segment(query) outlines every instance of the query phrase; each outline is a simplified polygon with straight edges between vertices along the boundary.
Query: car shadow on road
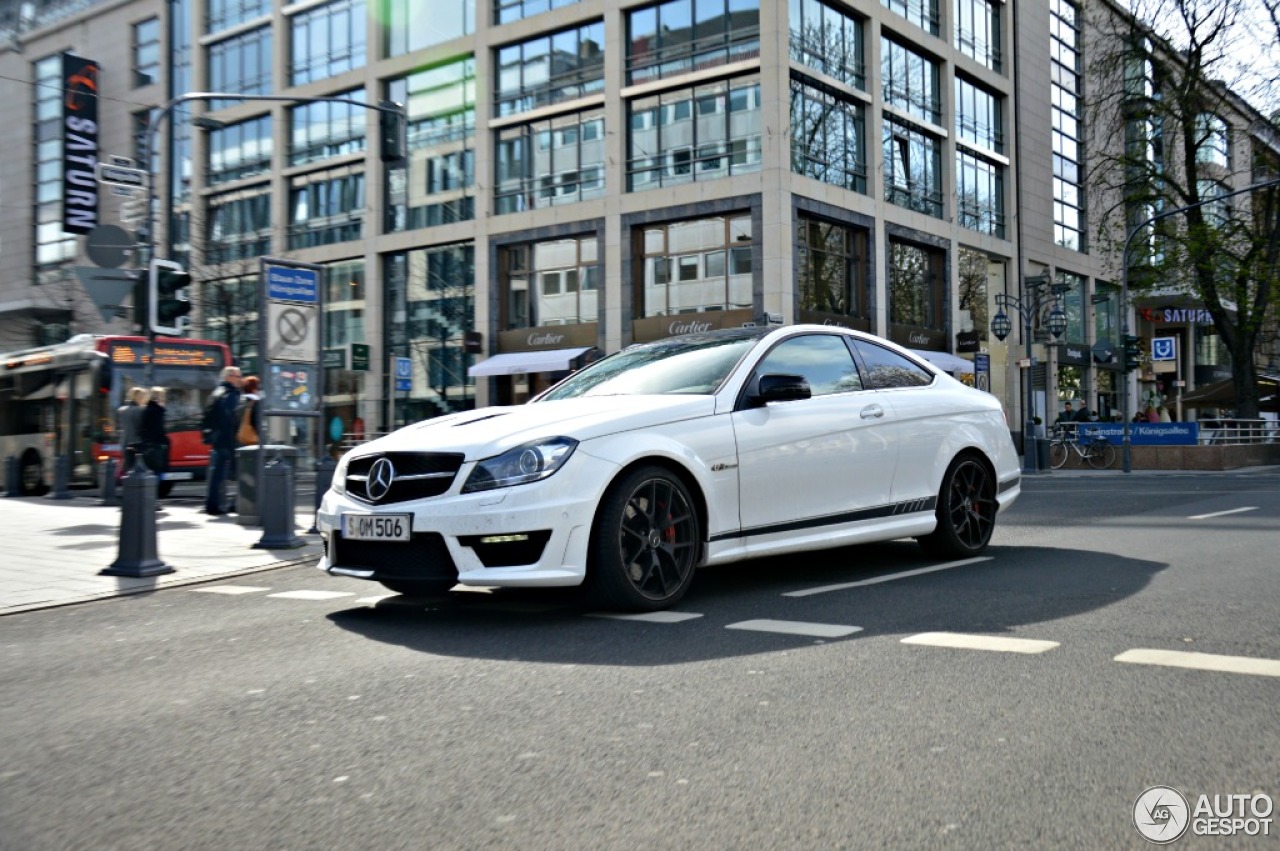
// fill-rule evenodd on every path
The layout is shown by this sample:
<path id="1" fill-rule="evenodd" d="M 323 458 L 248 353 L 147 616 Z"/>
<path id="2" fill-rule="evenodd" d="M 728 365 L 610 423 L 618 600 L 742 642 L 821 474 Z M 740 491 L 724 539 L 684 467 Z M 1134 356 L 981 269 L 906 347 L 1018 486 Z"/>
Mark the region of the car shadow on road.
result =
<path id="1" fill-rule="evenodd" d="M 1108 607 L 1140 592 L 1165 565 L 1157 562 L 1075 550 L 1038 547 L 991 547 L 984 560 L 890 581 L 830 590 L 808 596 L 783 596 L 794 592 L 857 582 L 946 563 L 926 558 L 912 542 L 891 542 L 800 555 L 760 559 L 699 572 L 687 596 L 671 611 L 698 616 L 674 623 L 616 619 L 593 607 L 577 589 L 494 589 L 492 593 L 458 591 L 425 600 L 392 595 L 370 605 L 333 612 L 328 617 L 336 626 L 369 639 L 425 653 L 451 657 L 593 665 L 662 666 L 886 636 L 940 631 L 999 634 Z M 725 629 L 734 623 L 761 619 L 862 628 L 848 637 L 816 640 L 811 636 Z"/>

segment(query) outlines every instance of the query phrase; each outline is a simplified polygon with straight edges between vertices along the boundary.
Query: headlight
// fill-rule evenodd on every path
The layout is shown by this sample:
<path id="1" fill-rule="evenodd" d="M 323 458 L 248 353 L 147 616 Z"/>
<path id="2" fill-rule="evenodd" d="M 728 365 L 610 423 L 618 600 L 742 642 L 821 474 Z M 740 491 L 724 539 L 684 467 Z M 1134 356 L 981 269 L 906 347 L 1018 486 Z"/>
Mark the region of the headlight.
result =
<path id="1" fill-rule="evenodd" d="M 555 473 L 568 459 L 577 445 L 577 441 L 563 437 L 557 437 L 518 446 L 498 456 L 478 462 L 462 489 L 462 494 L 513 486 L 545 479 Z"/>
<path id="2" fill-rule="evenodd" d="M 331 485 L 332 492 L 338 495 L 346 494 L 345 481 L 349 463 L 349 454 L 344 454 L 338 462 L 333 474 Z"/>

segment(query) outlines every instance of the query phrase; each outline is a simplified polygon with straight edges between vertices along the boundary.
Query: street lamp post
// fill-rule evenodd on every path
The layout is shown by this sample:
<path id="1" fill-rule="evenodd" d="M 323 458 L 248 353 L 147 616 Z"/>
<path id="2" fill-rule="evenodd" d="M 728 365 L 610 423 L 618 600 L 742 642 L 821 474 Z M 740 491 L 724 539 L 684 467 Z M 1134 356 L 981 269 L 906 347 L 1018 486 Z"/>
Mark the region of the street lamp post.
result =
<path id="1" fill-rule="evenodd" d="M 1024 473 L 1035 473 L 1040 470 L 1035 448 L 1034 399 L 1034 390 L 1030 371 L 1032 355 L 1032 334 L 1034 323 L 1046 307 L 1044 299 L 1045 290 L 1049 288 L 1049 280 L 1047 274 L 1024 279 L 1023 297 L 999 293 L 994 296 L 998 310 L 991 322 L 992 333 L 1003 342 L 1012 330 L 1012 322 L 1005 308 L 1010 308 L 1017 311 L 1023 322 L 1023 335 L 1028 373 L 1025 380 L 1024 423 L 1023 427 Z M 1051 290 L 1048 305 L 1047 327 L 1056 340 L 1066 331 L 1067 318 L 1059 303 L 1056 295 Z"/>

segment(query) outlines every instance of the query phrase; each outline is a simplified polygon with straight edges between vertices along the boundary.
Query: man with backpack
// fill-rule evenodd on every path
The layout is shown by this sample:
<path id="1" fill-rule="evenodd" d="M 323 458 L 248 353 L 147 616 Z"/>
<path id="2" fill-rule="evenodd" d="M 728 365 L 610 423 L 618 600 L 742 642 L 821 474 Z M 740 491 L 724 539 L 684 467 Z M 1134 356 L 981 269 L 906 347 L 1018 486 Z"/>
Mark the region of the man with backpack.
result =
<path id="1" fill-rule="evenodd" d="M 228 513 L 223 507 L 223 491 L 226 480 L 233 474 L 239 421 L 236 415 L 240 401 L 241 371 L 238 367 L 230 366 L 223 369 L 220 375 L 221 383 L 212 393 L 205 408 L 202 424 L 202 435 L 205 443 L 211 447 L 208 475 L 208 486 L 204 513 L 211 515 L 222 515 Z"/>

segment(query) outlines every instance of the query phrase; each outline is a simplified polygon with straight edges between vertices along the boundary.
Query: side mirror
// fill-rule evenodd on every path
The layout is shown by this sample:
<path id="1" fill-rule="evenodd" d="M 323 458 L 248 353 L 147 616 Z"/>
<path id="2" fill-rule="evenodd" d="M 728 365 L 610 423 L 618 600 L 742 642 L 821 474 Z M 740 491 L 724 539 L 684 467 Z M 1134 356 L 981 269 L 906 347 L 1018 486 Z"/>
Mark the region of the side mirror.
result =
<path id="1" fill-rule="evenodd" d="M 811 389 L 806 379 L 798 375 L 776 374 L 767 374 L 757 377 L 755 392 L 750 394 L 749 398 L 754 404 L 761 405 L 771 402 L 791 401 L 811 398 Z"/>

